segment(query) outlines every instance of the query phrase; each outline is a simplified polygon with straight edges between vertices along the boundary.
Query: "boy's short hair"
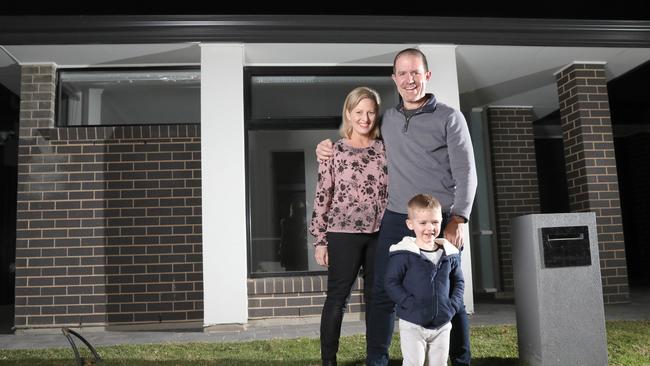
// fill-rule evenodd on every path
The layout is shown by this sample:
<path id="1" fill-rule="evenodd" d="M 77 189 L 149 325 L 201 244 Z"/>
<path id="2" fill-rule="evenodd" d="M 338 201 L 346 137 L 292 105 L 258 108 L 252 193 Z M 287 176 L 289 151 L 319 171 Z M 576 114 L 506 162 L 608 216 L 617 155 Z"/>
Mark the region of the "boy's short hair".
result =
<path id="1" fill-rule="evenodd" d="M 439 201 L 431 195 L 427 194 L 418 194 L 410 199 L 407 204 L 409 217 L 411 216 L 412 210 L 421 209 L 441 210 L 441 205 Z"/>

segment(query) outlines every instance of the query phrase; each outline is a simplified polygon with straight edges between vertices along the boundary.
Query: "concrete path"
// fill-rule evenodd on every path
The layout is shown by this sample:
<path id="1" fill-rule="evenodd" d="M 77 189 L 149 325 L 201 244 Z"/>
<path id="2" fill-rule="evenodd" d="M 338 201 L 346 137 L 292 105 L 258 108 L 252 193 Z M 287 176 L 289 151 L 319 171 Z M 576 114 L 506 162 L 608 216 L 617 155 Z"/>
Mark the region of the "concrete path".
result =
<path id="1" fill-rule="evenodd" d="M 94 346 L 125 344 L 173 343 L 190 342 L 234 342 L 280 338 L 319 337 L 319 316 L 309 318 L 253 321 L 245 326 L 213 327 L 200 331 L 110 331 L 86 329 L 73 329 L 80 333 Z M 0 334 L 0 349 L 32 349 L 58 347 L 70 347 L 68 342 L 58 328 L 45 331 L 10 334 Z M 516 324 L 515 307 L 512 302 L 475 302 L 475 313 L 470 316 L 470 326 Z M 605 305 L 606 320 L 650 320 L 650 288 L 632 292 L 630 304 Z M 357 314 L 346 318 L 342 327 L 342 335 L 364 334 L 365 326 Z"/>

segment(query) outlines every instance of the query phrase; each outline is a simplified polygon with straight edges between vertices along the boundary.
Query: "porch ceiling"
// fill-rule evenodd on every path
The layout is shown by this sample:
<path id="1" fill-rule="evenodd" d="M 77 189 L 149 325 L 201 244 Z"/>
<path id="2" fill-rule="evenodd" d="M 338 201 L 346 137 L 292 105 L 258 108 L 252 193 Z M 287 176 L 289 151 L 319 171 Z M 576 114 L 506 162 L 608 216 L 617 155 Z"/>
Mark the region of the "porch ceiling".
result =
<path id="1" fill-rule="evenodd" d="M 539 119 L 558 108 L 556 84 L 553 74 L 574 61 L 606 63 L 607 79 L 611 80 L 650 60 L 650 48 L 576 47 L 519 46 L 458 45 L 456 52 L 461 103 L 463 110 L 490 105 L 533 105 L 535 114 Z M 11 57 L 0 50 L 0 81 L 15 92 L 19 89 L 16 81 L 4 76 L 15 58 L 19 63 L 38 63 L 53 62 L 61 66 L 72 67 L 154 66 L 177 65 L 200 65 L 200 46 L 196 43 L 176 43 L 170 44 L 58 45 L 16 45 L 4 47 Z M 258 65 L 278 64 L 284 61 L 277 58 L 278 47 L 287 47 L 282 53 L 284 60 L 291 58 L 294 64 L 311 65 L 391 65 L 394 52 L 410 45 L 398 44 L 383 45 L 379 44 L 293 44 L 289 45 L 257 44 L 246 44 L 246 63 Z"/>

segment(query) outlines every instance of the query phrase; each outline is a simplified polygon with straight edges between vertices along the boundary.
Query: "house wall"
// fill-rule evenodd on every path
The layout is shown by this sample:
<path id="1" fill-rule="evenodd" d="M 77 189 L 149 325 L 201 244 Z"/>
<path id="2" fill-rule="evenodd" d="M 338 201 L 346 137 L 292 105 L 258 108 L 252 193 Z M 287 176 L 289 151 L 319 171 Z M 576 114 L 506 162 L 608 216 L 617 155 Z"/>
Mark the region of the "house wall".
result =
<path id="1" fill-rule="evenodd" d="M 243 125 L 242 106 L 233 109 L 231 118 L 224 118 L 223 109 L 213 102 L 228 97 L 211 98 L 209 89 L 202 90 L 202 97 L 211 103 L 202 126 L 180 125 L 54 128 L 56 65 L 24 65 L 23 70 L 21 100 L 16 271 L 16 326 L 20 328 L 61 325 L 103 325 L 192 323 L 196 326 L 234 322 L 269 317 L 316 315 L 320 313 L 326 291 L 326 275 L 246 279 L 246 237 L 245 200 L 229 195 L 230 204 L 222 204 L 224 190 L 217 185 L 239 187 L 238 195 L 244 196 Z M 507 221 L 511 216 L 539 212 L 530 111 L 492 108 L 490 112 L 493 161 L 497 198 L 503 291 L 508 293 L 512 290 Z M 605 259 L 614 266 L 604 272 L 607 283 L 616 289 L 607 300 L 614 302 L 627 300 L 626 284 L 618 244 Z M 201 137 L 205 126 L 212 136 L 210 141 L 227 140 L 222 152 L 210 160 L 209 169 L 201 165 Z M 228 45 L 234 61 L 229 69 L 215 61 L 222 60 L 216 44 L 213 63 L 201 63 L 213 66 L 215 80 L 243 67 L 239 46 Z M 206 214 L 201 188 L 207 170 L 215 176 L 210 185 L 214 193 L 210 214 Z M 349 312 L 363 312 L 362 279 L 354 285 L 349 304 Z M 214 224 L 208 251 L 204 245 L 203 218 Z M 213 290 L 204 291 L 203 261 L 218 274 L 206 276 Z M 215 298 L 208 317 L 204 316 L 204 298 L 208 293 Z M 224 163 L 220 157 L 232 152 L 233 143 L 237 148 L 237 158 Z M 237 172 L 235 179 L 222 180 L 226 167 Z M 223 240 L 223 228 L 230 228 L 237 240 Z M 221 208 L 238 205 L 241 216 Z M 234 281 L 226 264 L 236 268 L 238 281 Z M 218 152 L 213 144 L 203 144 L 204 151 Z M 424 47 L 428 53 L 450 50 Z M 471 305 L 472 290 L 466 292 L 466 302 Z M 223 139 L 226 126 L 234 137 Z M 238 92 L 229 97 L 243 104 Z M 238 301 L 223 295 L 236 292 Z M 233 313 L 225 317 L 223 309 L 227 306 Z M 221 220 L 232 220 L 232 226 Z M 222 215 L 215 221 L 214 214 Z"/>
<path id="2" fill-rule="evenodd" d="M 244 81 L 235 75 L 244 66 L 240 44 L 203 44 L 202 49 L 202 123 L 200 127 L 183 125 L 55 128 L 56 65 L 27 65 L 23 67 L 20 129 L 16 293 L 16 324 L 18 328 L 103 325 L 160 324 L 166 328 L 173 323 L 192 322 L 195 326 L 245 322 L 249 318 L 319 314 L 325 297 L 326 276 L 312 275 L 289 278 L 246 279 L 246 228 L 243 166 L 243 99 L 231 89 Z M 455 68 L 454 47 L 433 47 L 423 47 L 445 69 Z M 354 285 L 349 304 L 349 312 L 363 312 L 362 279 Z M 436 83 L 436 93 L 457 95 L 457 81 L 455 77 Z M 466 292 L 467 310 L 473 312 L 472 290 Z M 219 141 L 223 144 L 201 144 L 201 135 L 208 141 Z M 203 183 L 211 187 L 210 194 L 200 190 Z M 210 223 L 210 230 L 203 231 L 202 219 Z M 201 163 L 203 152 L 212 153 Z M 466 275 L 471 285 L 471 272 L 468 268 Z M 382 52 L 388 63 L 393 57 Z M 469 241 L 464 255 L 469 256 Z M 469 258 L 463 264 L 470 267 Z"/>
<path id="3" fill-rule="evenodd" d="M 160 323 L 195 322 L 200 326 L 203 316 L 200 126 L 184 125 L 54 128 L 56 67 L 51 65 L 23 65 L 21 90 L 16 258 L 16 289 L 15 324 L 17 328 Z"/>

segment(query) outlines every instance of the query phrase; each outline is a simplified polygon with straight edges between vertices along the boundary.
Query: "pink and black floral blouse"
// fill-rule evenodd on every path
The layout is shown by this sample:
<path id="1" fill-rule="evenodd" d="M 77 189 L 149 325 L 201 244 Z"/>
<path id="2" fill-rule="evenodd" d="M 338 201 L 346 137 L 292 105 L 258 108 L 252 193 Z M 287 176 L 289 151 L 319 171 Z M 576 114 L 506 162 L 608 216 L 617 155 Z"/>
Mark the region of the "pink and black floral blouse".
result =
<path id="1" fill-rule="evenodd" d="M 315 246 L 322 245 L 327 245 L 326 232 L 352 233 L 372 233 L 378 231 L 387 202 L 387 171 L 384 144 L 381 140 L 376 140 L 367 148 L 357 148 L 350 146 L 345 140 L 341 139 L 334 144 L 334 158 L 319 163 L 318 178 L 314 203 L 314 209 L 309 229 L 310 233 L 315 237 Z"/>

